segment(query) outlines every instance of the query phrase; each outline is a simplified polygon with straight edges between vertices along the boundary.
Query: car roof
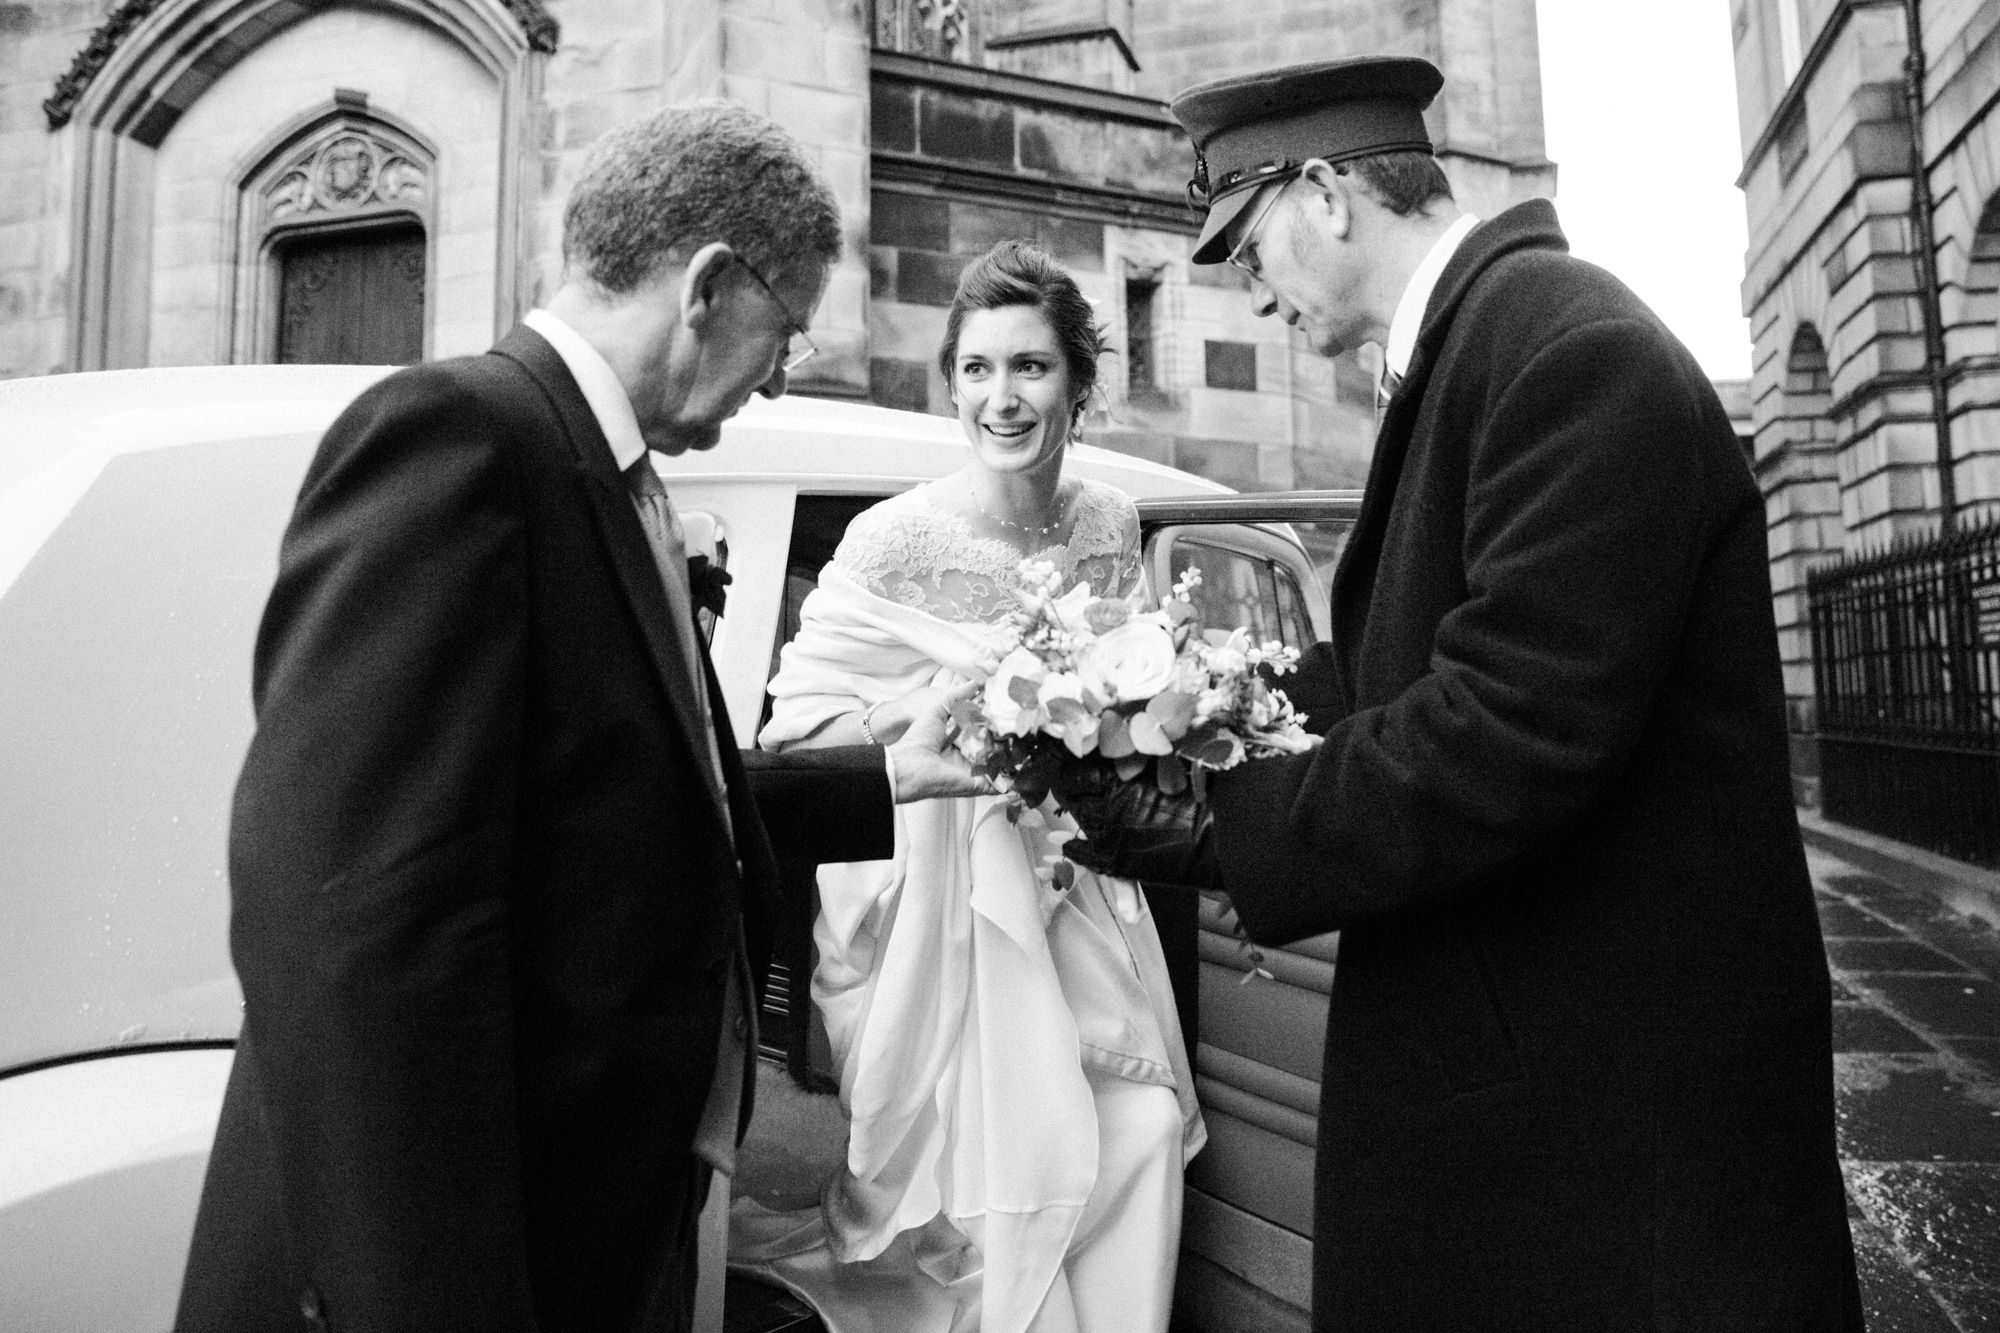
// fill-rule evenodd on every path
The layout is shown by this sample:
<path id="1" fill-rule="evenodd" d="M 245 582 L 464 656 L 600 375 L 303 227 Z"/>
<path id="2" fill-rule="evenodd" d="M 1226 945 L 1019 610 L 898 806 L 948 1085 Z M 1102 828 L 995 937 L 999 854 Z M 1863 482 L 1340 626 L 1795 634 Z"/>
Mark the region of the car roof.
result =
<path id="1" fill-rule="evenodd" d="M 310 365 L 148 368 L 0 381 L 0 500 L 17 483 L 80 446 L 123 452 L 205 441 L 320 433 L 360 391 L 393 371 L 395 367 Z M 963 463 L 963 438 L 954 419 L 850 401 L 792 395 L 775 401 L 755 398 L 725 426 L 716 450 L 655 458 L 663 474 L 791 479 L 807 490 L 881 490 L 883 482 L 904 485 L 943 475 Z M 1228 486 L 1148 460 L 1092 446 L 1077 446 L 1069 463 L 1076 473 L 1120 487 L 1135 498 L 1231 493 Z"/>
<path id="2" fill-rule="evenodd" d="M 319 435 L 346 405 L 390 367 L 260 366 L 123 370 L 0 382 L 0 736 L 1 909 L 9 923 L 0 933 L 0 1074 L 45 1060 L 151 1042 L 225 1039 L 237 1030 L 238 995 L 225 953 L 227 897 L 223 887 L 229 796 L 250 730 L 250 655 L 258 618 L 276 568 L 280 535 Z M 716 450 L 655 461 L 671 477 L 774 481 L 810 493 L 885 494 L 956 468 L 966 456 L 956 421 L 857 403 L 791 397 L 754 403 L 727 425 Z M 1078 448 L 1071 469 L 1144 497 L 1197 497 L 1226 490 L 1212 482 L 1105 450 Z"/>

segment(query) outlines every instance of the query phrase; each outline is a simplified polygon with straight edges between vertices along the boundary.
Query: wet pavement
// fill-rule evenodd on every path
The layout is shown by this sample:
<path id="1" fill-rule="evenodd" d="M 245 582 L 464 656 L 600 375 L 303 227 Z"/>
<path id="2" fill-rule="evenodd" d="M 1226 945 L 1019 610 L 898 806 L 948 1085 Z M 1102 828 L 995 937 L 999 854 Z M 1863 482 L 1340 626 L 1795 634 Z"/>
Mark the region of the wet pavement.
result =
<path id="1" fill-rule="evenodd" d="M 1834 986 L 1834 1039 L 1838 1132 L 1870 1333 L 2000 1333 L 2000 878 L 1807 817 L 1807 848 Z M 840 1153 L 842 1132 L 833 1099 L 799 1093 L 777 1067 L 767 1063 L 739 1190 L 774 1208 L 805 1206 Z M 820 1328 L 810 1311 L 786 1294 L 732 1277 L 726 1322 L 732 1333 L 802 1333 Z"/>
<path id="2" fill-rule="evenodd" d="M 1834 1047 L 1839 1140 L 1870 1333 L 2000 1333 L 2000 891 L 2000 877 L 1984 876 L 1874 840 L 1808 822 L 1808 852 L 1834 984 Z"/>

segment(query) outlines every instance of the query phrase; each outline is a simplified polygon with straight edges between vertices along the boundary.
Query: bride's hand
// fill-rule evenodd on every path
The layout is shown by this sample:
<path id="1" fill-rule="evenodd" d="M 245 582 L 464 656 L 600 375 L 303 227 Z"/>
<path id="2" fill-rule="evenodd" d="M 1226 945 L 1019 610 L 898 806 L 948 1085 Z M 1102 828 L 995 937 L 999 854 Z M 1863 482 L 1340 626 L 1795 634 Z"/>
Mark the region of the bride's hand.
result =
<path id="1" fill-rule="evenodd" d="M 950 705 L 969 697 L 978 687 L 969 683 L 952 690 L 927 686 L 879 708 L 877 717 L 893 708 L 900 710 L 895 721 L 901 725 L 900 737 L 888 749 L 895 776 L 895 799 L 898 804 L 941 797 L 993 794 L 996 789 L 989 780 L 973 773 L 963 758 L 950 748 Z M 881 723 L 872 721 L 870 729 L 878 729 Z"/>

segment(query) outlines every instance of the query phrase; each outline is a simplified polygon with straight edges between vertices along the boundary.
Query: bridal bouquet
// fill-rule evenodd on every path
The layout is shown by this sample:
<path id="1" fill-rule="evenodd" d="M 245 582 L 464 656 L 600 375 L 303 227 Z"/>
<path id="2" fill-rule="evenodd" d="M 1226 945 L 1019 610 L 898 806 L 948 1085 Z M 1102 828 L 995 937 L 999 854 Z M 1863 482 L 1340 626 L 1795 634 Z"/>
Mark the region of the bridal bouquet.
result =
<path id="1" fill-rule="evenodd" d="M 1139 778 L 1150 767 L 1163 792 L 1176 794 L 1207 771 L 1228 769 L 1248 758 L 1303 752 L 1314 743 L 1283 693 L 1270 687 L 1259 668 L 1279 675 L 1294 668 L 1299 654 L 1275 641 L 1253 644 L 1247 631 L 1200 630 L 1190 595 L 1200 583 L 1200 570 L 1190 568 L 1157 610 L 1143 610 L 1138 598 L 1098 598 L 1085 583 L 1060 594 L 1061 574 L 1049 561 L 1023 561 L 1020 606 L 1011 615 L 998 664 L 981 691 L 954 707 L 958 749 L 976 770 L 1019 795 L 1026 807 L 1039 806 L 1062 764 L 1096 756 L 1111 762 L 1124 780 Z"/>

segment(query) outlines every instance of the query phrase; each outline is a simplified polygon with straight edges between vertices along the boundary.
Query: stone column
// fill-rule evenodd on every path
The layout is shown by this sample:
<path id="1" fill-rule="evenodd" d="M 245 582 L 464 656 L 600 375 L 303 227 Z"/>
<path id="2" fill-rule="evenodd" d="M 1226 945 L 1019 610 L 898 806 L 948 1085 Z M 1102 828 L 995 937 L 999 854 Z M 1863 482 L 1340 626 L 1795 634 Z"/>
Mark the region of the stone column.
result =
<path id="1" fill-rule="evenodd" d="M 794 385 L 796 392 L 863 399 L 868 395 L 867 316 L 869 290 L 869 41 L 866 0 L 701 0 L 720 9 L 721 86 L 725 95 L 776 120 L 802 142 L 834 194 L 841 210 L 845 246 L 811 330 L 822 354 L 806 365 Z"/>

